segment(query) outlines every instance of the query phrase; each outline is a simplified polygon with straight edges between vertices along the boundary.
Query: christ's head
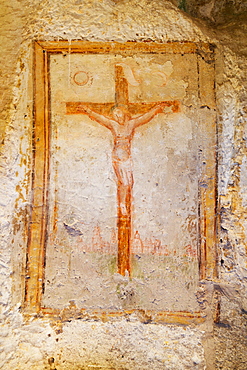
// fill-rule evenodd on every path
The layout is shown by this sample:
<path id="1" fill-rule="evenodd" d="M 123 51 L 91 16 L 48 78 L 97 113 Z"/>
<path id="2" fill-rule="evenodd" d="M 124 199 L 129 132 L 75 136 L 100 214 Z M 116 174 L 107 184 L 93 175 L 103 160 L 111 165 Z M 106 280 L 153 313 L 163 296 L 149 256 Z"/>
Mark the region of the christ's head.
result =
<path id="1" fill-rule="evenodd" d="M 115 121 L 119 123 L 120 125 L 124 125 L 126 121 L 128 121 L 130 119 L 130 115 L 127 109 L 123 106 L 117 106 L 112 109 L 112 115 Z"/>

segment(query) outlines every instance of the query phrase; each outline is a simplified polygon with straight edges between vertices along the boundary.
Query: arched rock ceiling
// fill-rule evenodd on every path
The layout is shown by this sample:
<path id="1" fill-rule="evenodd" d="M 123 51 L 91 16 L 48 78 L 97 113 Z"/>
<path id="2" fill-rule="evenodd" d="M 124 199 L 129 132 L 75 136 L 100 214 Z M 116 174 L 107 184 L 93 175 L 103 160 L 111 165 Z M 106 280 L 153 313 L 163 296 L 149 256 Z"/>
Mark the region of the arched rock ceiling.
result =
<path id="1" fill-rule="evenodd" d="M 181 10 L 195 19 L 200 19 L 206 22 L 210 28 L 215 30 L 219 39 L 225 44 L 230 46 L 236 53 L 247 56 L 247 0 L 169 0 Z"/>
<path id="2" fill-rule="evenodd" d="M 212 23 L 217 25 L 224 24 L 227 22 L 236 20 L 241 21 L 246 21 L 247 17 L 247 0 L 171 0 L 177 7 L 194 17 L 201 18 L 211 22 Z"/>

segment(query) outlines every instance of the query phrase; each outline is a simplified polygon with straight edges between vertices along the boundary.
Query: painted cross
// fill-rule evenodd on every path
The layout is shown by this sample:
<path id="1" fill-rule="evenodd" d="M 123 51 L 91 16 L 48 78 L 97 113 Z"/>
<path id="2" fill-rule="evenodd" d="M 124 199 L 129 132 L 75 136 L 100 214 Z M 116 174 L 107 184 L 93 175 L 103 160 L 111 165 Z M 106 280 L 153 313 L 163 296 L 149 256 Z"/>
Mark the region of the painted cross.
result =
<path id="1" fill-rule="evenodd" d="M 125 76 L 124 67 L 120 64 L 115 64 L 115 101 L 107 103 L 69 102 L 66 103 L 67 114 L 85 114 L 95 121 L 109 129 L 112 133 L 114 141 L 114 145 L 112 155 L 113 167 L 116 175 L 117 181 L 118 218 L 117 222 L 118 232 L 118 271 L 121 275 L 125 275 L 126 271 L 130 274 L 131 233 L 132 219 L 131 221 L 132 209 L 132 197 L 133 179 L 131 155 L 131 144 L 135 129 L 140 126 L 151 121 L 154 116 L 159 113 L 164 113 L 164 107 L 171 107 L 172 112 L 177 112 L 179 109 L 179 101 L 163 101 L 147 103 L 129 103 L 128 82 Z"/>

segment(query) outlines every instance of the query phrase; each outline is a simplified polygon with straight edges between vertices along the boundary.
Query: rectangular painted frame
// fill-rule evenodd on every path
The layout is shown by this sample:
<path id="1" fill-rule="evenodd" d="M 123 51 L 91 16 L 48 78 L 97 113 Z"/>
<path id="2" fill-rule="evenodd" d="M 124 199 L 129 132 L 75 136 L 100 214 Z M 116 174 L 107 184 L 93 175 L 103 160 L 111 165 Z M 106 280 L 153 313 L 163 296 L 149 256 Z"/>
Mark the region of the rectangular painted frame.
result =
<path id="1" fill-rule="evenodd" d="M 199 201 L 199 231 L 200 245 L 198 266 L 201 280 L 213 280 L 217 275 L 216 262 L 217 258 L 216 247 L 217 195 L 216 186 L 216 148 L 217 142 L 215 98 L 214 93 L 214 47 L 208 43 L 174 42 L 161 44 L 161 43 L 144 42 L 140 43 L 133 42 L 121 43 L 110 42 L 60 41 L 55 42 L 37 41 L 34 45 L 34 66 L 33 70 L 34 90 L 33 154 L 32 201 L 27 250 L 26 280 L 24 306 L 24 312 L 28 314 L 44 314 L 64 320 L 75 318 L 92 318 L 105 319 L 125 317 L 137 311 L 142 315 L 144 321 L 188 324 L 193 322 L 198 323 L 204 321 L 204 312 L 192 312 L 150 311 L 141 312 L 137 310 L 113 312 L 103 311 L 94 311 L 67 309 L 61 311 L 41 307 L 41 300 L 44 283 L 46 242 L 46 232 L 48 220 L 49 165 L 50 148 L 49 79 L 49 58 L 50 54 L 63 53 L 108 54 L 122 53 L 120 55 L 131 55 L 139 53 L 196 54 L 198 69 L 198 86 L 201 103 L 201 108 L 208 107 L 212 110 L 211 118 L 204 127 L 204 133 L 210 141 L 211 145 L 203 149 L 202 158 L 205 164 L 198 195 Z M 212 90 L 212 94 L 207 93 Z"/>

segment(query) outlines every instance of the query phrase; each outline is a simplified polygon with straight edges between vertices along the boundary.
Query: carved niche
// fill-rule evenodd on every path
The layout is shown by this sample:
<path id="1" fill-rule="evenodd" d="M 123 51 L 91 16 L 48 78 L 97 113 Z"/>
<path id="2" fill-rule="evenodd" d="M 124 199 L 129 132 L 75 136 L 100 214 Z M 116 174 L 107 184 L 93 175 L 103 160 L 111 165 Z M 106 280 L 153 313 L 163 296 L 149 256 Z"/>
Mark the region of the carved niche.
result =
<path id="1" fill-rule="evenodd" d="M 185 323 L 202 321 L 204 316 L 196 300 L 196 293 L 200 280 L 216 277 L 216 121 L 214 86 L 214 48 L 208 44 L 182 43 L 93 43 L 80 41 L 34 42 L 34 116 L 32 206 L 27 254 L 25 308 L 28 313 L 40 312 L 55 316 L 68 311 L 72 317 L 86 317 L 93 314 L 99 317 L 117 317 L 144 311 L 150 321 L 180 322 Z"/>

